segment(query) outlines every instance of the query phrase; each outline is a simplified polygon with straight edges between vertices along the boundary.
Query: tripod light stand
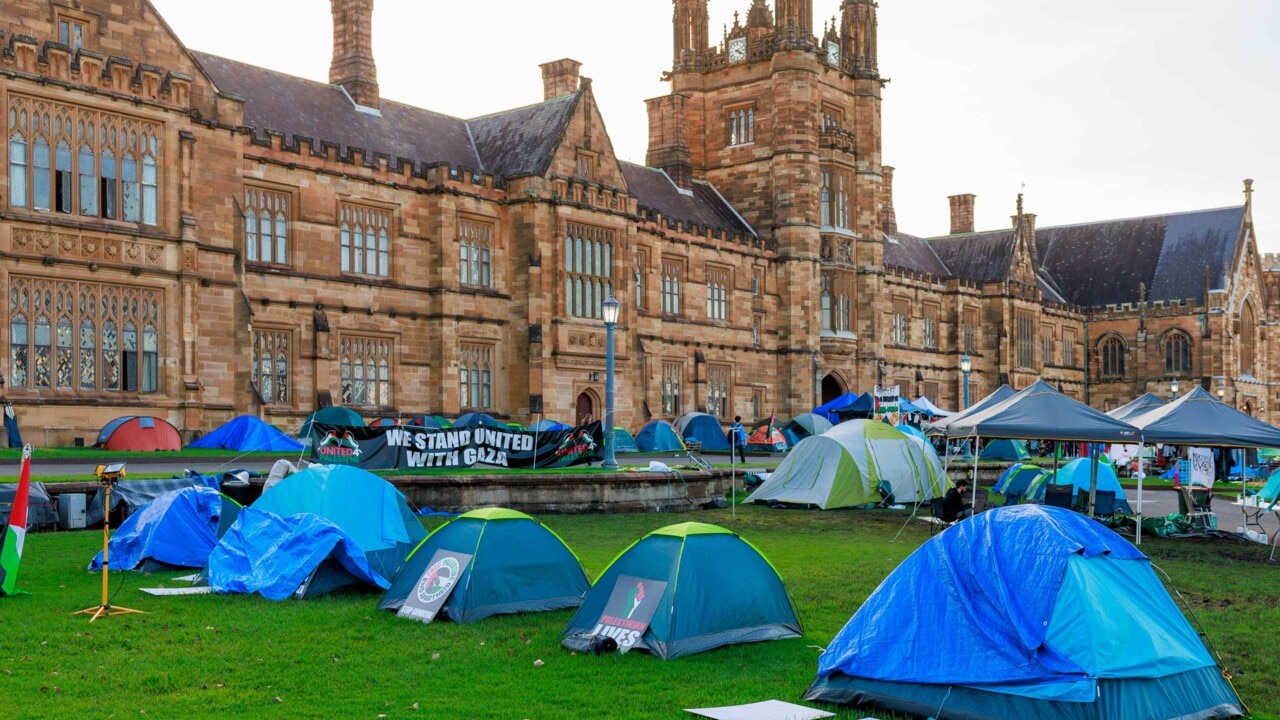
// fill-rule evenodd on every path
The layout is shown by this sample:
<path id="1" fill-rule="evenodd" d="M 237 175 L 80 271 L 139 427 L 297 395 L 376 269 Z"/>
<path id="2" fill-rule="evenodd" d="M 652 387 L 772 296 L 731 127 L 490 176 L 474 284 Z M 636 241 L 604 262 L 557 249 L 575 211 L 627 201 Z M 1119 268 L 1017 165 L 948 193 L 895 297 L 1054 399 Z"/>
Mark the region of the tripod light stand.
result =
<path id="1" fill-rule="evenodd" d="M 143 611 L 110 605 L 108 589 L 109 575 L 109 515 L 111 507 L 110 500 L 111 489 L 126 473 L 125 463 L 114 463 L 110 465 L 98 465 L 95 472 L 99 482 L 104 490 L 104 501 L 103 505 L 104 515 L 102 565 L 102 599 L 100 605 L 78 611 L 74 614 L 91 614 L 90 623 L 103 616 L 133 613 L 143 613 Z"/>

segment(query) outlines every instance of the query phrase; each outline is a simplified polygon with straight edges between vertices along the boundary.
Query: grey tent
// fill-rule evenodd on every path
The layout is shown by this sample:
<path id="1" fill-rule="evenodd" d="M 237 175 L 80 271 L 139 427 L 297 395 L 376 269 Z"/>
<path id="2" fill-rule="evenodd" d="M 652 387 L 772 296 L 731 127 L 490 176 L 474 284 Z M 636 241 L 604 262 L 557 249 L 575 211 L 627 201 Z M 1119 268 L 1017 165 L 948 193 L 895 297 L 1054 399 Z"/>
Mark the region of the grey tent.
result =
<path id="1" fill-rule="evenodd" d="M 1015 391 L 1007 385 L 1002 385 L 989 395 L 962 411 L 940 419 L 925 426 L 926 435 L 946 435 L 946 429 L 951 424 L 971 415 L 978 413 L 1015 395 Z"/>
<path id="2" fill-rule="evenodd" d="M 1220 401 L 1201 387 L 1194 387 L 1188 394 L 1168 404 L 1129 418 L 1129 422 L 1140 430 L 1145 443 L 1166 443 L 1182 445 L 1240 447 L 1280 447 L 1280 429 L 1252 417 Z"/>
<path id="3" fill-rule="evenodd" d="M 977 413 L 970 414 L 946 424 L 946 435 L 953 438 L 976 437 L 1022 439 L 1046 439 L 1071 441 L 1120 442 L 1131 443 L 1139 440 L 1139 432 L 1134 426 L 1106 415 L 1065 395 L 1043 381 L 1038 381 L 1003 402 L 988 407 Z"/>
<path id="4" fill-rule="evenodd" d="M 1106 413 L 1110 417 L 1128 422 L 1131 418 L 1167 404 L 1165 400 L 1149 392 L 1122 406 Z"/>
<path id="5" fill-rule="evenodd" d="M 44 527 L 54 527 L 58 521 L 57 509 L 44 484 L 39 482 L 31 482 L 29 488 L 27 526 L 28 530 Z M 7 525 L 16 495 L 18 483 L 0 483 L 0 526 Z"/>

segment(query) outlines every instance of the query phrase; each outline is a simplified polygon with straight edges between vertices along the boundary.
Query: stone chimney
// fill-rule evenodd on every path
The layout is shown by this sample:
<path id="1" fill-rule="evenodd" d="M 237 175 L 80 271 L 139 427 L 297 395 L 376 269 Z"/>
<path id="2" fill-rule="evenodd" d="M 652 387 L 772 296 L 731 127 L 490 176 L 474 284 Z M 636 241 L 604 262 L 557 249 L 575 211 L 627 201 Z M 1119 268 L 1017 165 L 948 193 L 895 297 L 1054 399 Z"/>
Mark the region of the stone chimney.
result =
<path id="1" fill-rule="evenodd" d="M 375 63 L 372 52 L 372 24 L 373 0 L 331 0 L 334 37 L 329 83 L 342 86 L 358 105 L 380 109 L 380 100 Z"/>
<path id="2" fill-rule="evenodd" d="M 664 170 L 677 186 L 687 189 L 691 188 L 692 172 L 690 151 L 686 131 L 686 116 L 687 96 L 674 94 L 646 100 L 649 123 L 649 142 L 646 157 L 646 165 Z"/>
<path id="3" fill-rule="evenodd" d="M 1036 214 L 1030 213 L 1023 213 L 1021 217 L 1023 230 L 1026 235 L 1031 238 L 1035 238 L 1036 224 Z M 1018 215 L 1011 215 L 1012 227 L 1016 230 L 1019 225 Z"/>
<path id="4" fill-rule="evenodd" d="M 894 168 L 890 166 L 882 166 L 882 185 L 881 198 L 882 232 L 896 234 L 898 229 L 893 201 L 893 186 Z"/>
<path id="5" fill-rule="evenodd" d="M 544 86 L 544 100 L 550 100 L 575 93 L 579 85 L 579 73 L 582 63 L 568 58 L 541 64 Z"/>
<path id="6" fill-rule="evenodd" d="M 950 234 L 970 233 L 974 232 L 975 226 L 974 212 L 975 194 L 962 194 L 960 195 L 949 196 L 951 219 L 951 227 Z"/>

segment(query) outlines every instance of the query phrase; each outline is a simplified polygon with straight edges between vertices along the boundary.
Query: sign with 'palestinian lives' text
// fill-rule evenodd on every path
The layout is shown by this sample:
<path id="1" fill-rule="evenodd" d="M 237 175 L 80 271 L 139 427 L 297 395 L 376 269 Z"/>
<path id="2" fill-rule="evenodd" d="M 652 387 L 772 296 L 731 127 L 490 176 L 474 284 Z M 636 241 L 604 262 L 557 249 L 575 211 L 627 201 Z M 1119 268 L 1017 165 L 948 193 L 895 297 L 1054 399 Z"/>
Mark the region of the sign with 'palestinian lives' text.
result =
<path id="1" fill-rule="evenodd" d="M 430 623 L 437 615 L 457 585 L 472 558 L 471 555 L 441 549 L 437 551 L 398 611 L 396 615 L 418 620 L 424 623 Z"/>
<path id="2" fill-rule="evenodd" d="M 666 582 L 620 575 L 600 617 L 590 634 L 599 637 L 610 636 L 618 643 L 619 653 L 625 653 L 637 645 L 655 615 L 666 587 Z"/>

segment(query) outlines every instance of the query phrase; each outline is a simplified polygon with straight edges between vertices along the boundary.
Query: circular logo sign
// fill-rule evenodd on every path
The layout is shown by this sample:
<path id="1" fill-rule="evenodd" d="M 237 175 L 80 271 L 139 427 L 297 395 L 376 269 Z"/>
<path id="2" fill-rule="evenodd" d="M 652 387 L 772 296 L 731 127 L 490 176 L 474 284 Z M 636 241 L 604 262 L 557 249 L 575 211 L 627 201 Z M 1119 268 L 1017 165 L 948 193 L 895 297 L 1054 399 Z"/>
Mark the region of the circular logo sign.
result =
<path id="1" fill-rule="evenodd" d="M 444 557 L 431 565 L 420 581 L 416 589 L 416 595 L 418 600 L 423 603 L 430 603 L 445 595 L 458 579 L 460 572 L 460 565 L 457 559 L 452 557 Z"/>

